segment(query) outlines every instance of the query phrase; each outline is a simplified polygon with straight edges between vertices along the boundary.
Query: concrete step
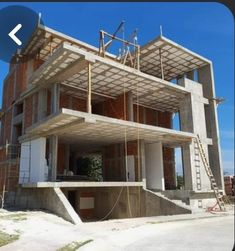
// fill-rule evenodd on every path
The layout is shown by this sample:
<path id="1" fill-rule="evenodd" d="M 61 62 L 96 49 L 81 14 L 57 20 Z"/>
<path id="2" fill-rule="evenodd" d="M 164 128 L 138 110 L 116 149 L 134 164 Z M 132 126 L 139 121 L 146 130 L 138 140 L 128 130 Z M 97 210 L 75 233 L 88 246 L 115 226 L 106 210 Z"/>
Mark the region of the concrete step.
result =
<path id="1" fill-rule="evenodd" d="M 163 194 L 159 191 L 153 190 L 147 190 L 153 193 L 157 196 L 169 201 L 180 207 L 187 209 L 191 211 L 191 207 L 185 203 L 180 200 L 173 200 L 168 198 Z"/>
<path id="2" fill-rule="evenodd" d="M 183 205 L 187 206 L 187 204 L 181 200 L 179 200 L 173 199 L 172 201 L 176 203 L 179 203 Z"/>

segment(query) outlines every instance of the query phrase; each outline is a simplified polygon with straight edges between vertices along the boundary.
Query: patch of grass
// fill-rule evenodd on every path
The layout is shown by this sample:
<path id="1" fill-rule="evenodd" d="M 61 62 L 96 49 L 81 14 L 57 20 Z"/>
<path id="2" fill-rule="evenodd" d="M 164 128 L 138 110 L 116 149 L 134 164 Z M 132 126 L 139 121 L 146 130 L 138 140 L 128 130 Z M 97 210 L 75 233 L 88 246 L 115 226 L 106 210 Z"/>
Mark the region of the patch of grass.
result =
<path id="1" fill-rule="evenodd" d="M 13 234 L 8 234 L 1 231 L 0 232 L 0 247 L 6 245 L 19 239 L 19 235 Z"/>
<path id="2" fill-rule="evenodd" d="M 93 241 L 94 240 L 90 239 L 82 242 L 74 242 L 70 243 L 63 247 L 57 250 L 58 251 L 74 251 L 87 244 Z"/>
<path id="3" fill-rule="evenodd" d="M 12 220 L 16 222 L 19 221 L 26 220 L 27 218 L 25 213 L 13 213 L 15 214 L 1 215 L 0 216 L 0 220 Z"/>

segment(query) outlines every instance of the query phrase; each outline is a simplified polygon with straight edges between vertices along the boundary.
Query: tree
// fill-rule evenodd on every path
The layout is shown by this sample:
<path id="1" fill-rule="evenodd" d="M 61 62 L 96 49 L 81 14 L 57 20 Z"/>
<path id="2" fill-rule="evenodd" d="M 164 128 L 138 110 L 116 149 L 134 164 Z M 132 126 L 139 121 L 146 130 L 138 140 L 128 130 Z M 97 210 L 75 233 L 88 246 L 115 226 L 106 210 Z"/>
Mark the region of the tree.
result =
<path id="1" fill-rule="evenodd" d="M 184 180 L 183 176 L 179 175 L 177 175 L 177 189 L 182 189 L 180 188 L 184 187 Z"/>
<path id="2" fill-rule="evenodd" d="M 91 180 L 100 181 L 102 181 L 102 160 L 101 156 L 97 155 L 93 155 L 95 156 L 84 157 L 80 157 L 77 161 L 77 164 L 78 168 L 77 173 L 80 175 L 88 176 Z"/>

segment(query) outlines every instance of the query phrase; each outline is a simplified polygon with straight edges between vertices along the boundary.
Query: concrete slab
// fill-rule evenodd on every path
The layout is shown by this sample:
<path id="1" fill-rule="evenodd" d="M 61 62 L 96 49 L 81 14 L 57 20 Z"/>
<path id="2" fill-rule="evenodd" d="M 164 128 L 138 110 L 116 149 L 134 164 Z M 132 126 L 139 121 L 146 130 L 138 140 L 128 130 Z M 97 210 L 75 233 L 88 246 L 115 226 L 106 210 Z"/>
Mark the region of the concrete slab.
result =
<path id="1" fill-rule="evenodd" d="M 141 187 L 143 186 L 143 182 L 87 182 L 79 181 L 77 182 L 42 182 L 28 183 L 22 184 L 22 187 L 27 188 L 49 188 L 53 187 L 54 188 L 65 188 L 92 187 L 136 187 L 140 186 Z"/>
<path id="2" fill-rule="evenodd" d="M 161 55 L 163 63 L 164 75 L 164 79 L 169 80 L 176 78 L 179 76 L 184 75 L 184 73 L 193 71 L 193 70 L 212 63 L 209 60 L 183 47 L 171 40 L 163 36 L 160 36 L 155 39 L 149 42 L 145 45 L 141 47 L 140 64 L 140 70 L 154 76 L 161 77 L 160 56 Z"/>
<path id="3" fill-rule="evenodd" d="M 91 114 L 62 108 L 57 114 L 49 116 L 47 119 L 40 122 L 27 129 L 26 134 L 26 138 L 20 138 L 21 141 L 34 136 L 38 137 L 39 135 L 44 136 L 54 135 L 56 134 L 61 138 L 65 139 L 70 143 L 74 143 L 78 142 L 82 145 L 87 145 L 97 144 L 101 146 L 113 143 L 120 143 L 125 141 L 125 133 L 126 133 L 128 141 L 139 139 L 149 143 L 158 142 L 160 141 L 164 144 L 171 144 L 175 146 L 190 142 L 195 135 L 187 132 L 180 132 L 175 130 L 154 126 L 136 123 L 134 122 L 111 118 L 99 115 Z"/>
<path id="4" fill-rule="evenodd" d="M 56 82 L 59 82 L 68 86 L 85 90 L 87 89 L 87 61 L 92 62 L 92 92 L 108 95 L 112 97 L 116 97 L 123 93 L 123 91 L 131 91 L 136 94 L 134 97 L 134 102 L 138 102 L 139 104 L 155 108 L 156 109 L 174 112 L 178 111 L 180 100 L 184 99 L 184 95 L 188 93 L 184 88 L 159 78 L 152 76 L 128 66 L 122 64 L 111 59 L 102 57 L 70 45 L 66 43 L 62 43 L 59 47 L 47 60 L 47 61 L 36 70 L 30 78 L 29 81 L 35 88 L 44 85 L 49 85 Z"/>

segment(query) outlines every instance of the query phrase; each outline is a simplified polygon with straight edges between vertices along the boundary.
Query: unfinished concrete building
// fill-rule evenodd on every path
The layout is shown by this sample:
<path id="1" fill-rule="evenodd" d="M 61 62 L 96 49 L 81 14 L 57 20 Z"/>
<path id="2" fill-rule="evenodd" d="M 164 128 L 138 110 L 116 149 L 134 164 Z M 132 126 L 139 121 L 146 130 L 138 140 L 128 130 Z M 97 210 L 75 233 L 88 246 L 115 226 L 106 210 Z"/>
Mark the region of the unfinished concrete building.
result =
<path id="1" fill-rule="evenodd" d="M 209 60 L 177 44 L 161 35 L 157 38 L 142 46 L 137 45 L 136 41 L 124 41 L 103 31 L 100 32 L 100 49 L 49 28 L 39 26 L 22 52 L 24 56 L 36 54 L 34 58 L 10 65 L 9 72 L 4 81 L 3 94 L 3 101 L 1 113 L 0 186 L 5 202 L 32 208 L 43 208 L 48 209 L 75 223 L 89 219 L 102 219 L 190 213 L 215 204 L 215 198 L 210 179 L 195 145 L 195 138 L 198 134 L 219 190 L 224 191 L 217 116 L 217 109 L 212 64 Z M 175 148 L 181 148 L 184 183 L 180 190 L 176 188 Z M 126 51 L 117 56 L 106 51 L 115 38 L 125 46 Z M 98 178 L 87 171 L 91 159 L 96 161 L 101 171 Z M 179 128 L 173 129 L 173 117 L 179 115 Z M 44 32 L 44 39 L 40 36 Z"/>

